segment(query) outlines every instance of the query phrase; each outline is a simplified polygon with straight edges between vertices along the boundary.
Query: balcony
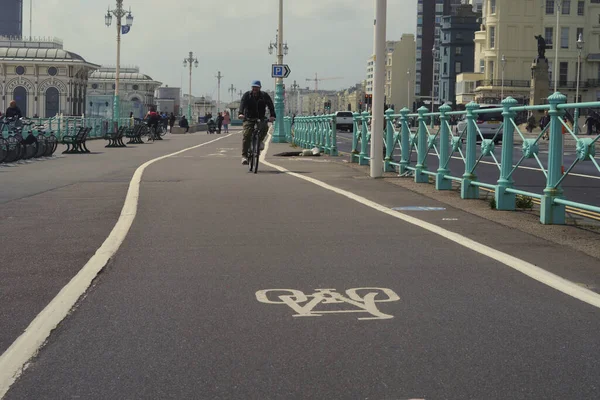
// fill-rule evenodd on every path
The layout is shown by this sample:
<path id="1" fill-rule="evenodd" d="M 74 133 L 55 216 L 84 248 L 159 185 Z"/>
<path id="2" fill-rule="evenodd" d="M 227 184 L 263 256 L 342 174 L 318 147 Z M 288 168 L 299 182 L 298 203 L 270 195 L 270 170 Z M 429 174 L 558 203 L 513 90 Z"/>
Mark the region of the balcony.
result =
<path id="1" fill-rule="evenodd" d="M 504 79 L 504 87 L 522 87 L 527 88 L 531 86 L 531 82 L 527 80 L 508 80 Z M 476 81 L 476 87 L 487 86 L 502 86 L 502 80 L 498 79 L 491 80 L 482 80 Z"/>

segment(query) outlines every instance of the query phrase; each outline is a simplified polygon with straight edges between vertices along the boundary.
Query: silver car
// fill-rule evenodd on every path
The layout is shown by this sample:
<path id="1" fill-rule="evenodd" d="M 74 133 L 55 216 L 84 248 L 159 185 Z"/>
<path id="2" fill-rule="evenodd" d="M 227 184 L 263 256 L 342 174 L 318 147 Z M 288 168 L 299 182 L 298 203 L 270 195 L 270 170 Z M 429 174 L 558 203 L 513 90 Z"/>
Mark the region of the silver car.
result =
<path id="1" fill-rule="evenodd" d="M 496 112 L 479 114 L 477 116 L 476 123 L 484 139 L 494 139 L 494 141 L 497 145 L 502 139 L 502 135 L 503 133 L 501 128 L 503 120 L 502 111 L 500 110 Z M 454 135 L 460 135 L 466 129 L 467 125 L 466 115 L 464 114 L 455 127 Z M 495 105 L 486 105 L 479 108 L 480 109 L 500 108 L 503 106 Z M 477 141 L 481 141 L 481 137 L 477 135 Z M 466 139 L 466 135 L 462 137 Z"/>

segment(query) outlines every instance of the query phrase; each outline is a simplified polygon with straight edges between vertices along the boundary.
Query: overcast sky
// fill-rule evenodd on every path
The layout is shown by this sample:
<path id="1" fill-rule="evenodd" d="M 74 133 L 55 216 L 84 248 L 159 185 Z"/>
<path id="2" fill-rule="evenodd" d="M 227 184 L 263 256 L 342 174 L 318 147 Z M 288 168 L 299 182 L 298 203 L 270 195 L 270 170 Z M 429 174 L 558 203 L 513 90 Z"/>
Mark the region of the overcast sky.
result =
<path id="1" fill-rule="evenodd" d="M 183 68 L 182 61 L 192 50 L 199 60 L 199 68 L 194 68 L 192 90 L 194 95 L 216 95 L 217 81 L 215 77 L 219 69 L 224 77 L 221 84 L 221 99 L 226 100 L 231 97 L 227 90 L 232 83 L 237 90 L 247 90 L 252 79 L 263 80 L 263 88 L 273 89 L 273 81 L 270 77 L 270 66 L 276 58 L 267 52 L 269 41 L 274 41 L 278 22 L 278 0 L 125 0 L 124 5 L 132 10 L 134 21 L 131 31 L 122 38 L 121 65 L 138 65 L 142 72 L 169 86 L 180 86 L 183 79 L 184 93 L 188 91 L 188 70 Z M 314 87 L 314 82 L 307 82 L 305 78 L 313 78 L 316 71 L 320 77 L 340 77 L 344 79 L 319 82 L 319 87 L 325 89 L 339 89 L 348 87 L 364 79 L 366 74 L 366 61 L 373 51 L 374 0 L 284 0 L 284 42 L 288 42 L 289 54 L 283 61 L 293 70 L 286 82 L 288 88 L 295 80 L 303 87 Z M 92 63 L 114 65 L 116 61 L 116 32 L 114 19 L 110 29 L 104 25 L 104 16 L 109 5 L 115 9 L 116 0 L 33 0 L 33 36 L 55 36 L 63 39 L 65 49 L 77 53 Z M 403 33 L 416 33 L 416 0 L 388 0 L 387 40 L 398 40 Z M 24 0 L 24 35 L 29 36 L 29 0 Z"/>

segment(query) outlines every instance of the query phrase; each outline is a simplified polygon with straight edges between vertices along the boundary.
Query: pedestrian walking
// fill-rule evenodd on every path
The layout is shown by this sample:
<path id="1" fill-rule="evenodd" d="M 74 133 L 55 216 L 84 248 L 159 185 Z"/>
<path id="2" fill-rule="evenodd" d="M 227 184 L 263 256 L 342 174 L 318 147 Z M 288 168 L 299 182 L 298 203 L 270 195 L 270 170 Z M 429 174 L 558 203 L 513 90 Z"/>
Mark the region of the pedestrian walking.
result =
<path id="1" fill-rule="evenodd" d="M 223 125 L 224 131 L 225 133 L 229 133 L 229 132 L 228 128 L 231 122 L 230 112 L 226 111 L 224 113 Z"/>
<path id="2" fill-rule="evenodd" d="M 171 112 L 169 118 L 169 132 L 172 133 L 173 127 L 175 123 L 176 119 L 176 118 L 173 112 Z"/>
<path id="3" fill-rule="evenodd" d="M 222 127 L 224 118 L 223 116 L 223 112 L 219 112 L 217 118 L 217 134 L 221 134 Z"/>

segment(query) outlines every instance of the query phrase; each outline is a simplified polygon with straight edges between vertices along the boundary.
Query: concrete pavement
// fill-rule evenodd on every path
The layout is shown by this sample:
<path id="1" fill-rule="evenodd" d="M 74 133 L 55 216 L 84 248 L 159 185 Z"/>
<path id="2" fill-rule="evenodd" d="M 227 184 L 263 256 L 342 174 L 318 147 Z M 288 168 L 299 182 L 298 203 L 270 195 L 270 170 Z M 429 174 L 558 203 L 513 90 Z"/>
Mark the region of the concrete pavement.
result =
<path id="1" fill-rule="evenodd" d="M 152 164 L 143 175 L 137 216 L 120 250 L 7 395 L 6 399 L 105 398 L 506 398 L 597 398 L 599 394 L 599 310 L 524 275 L 500 262 L 432 232 L 394 218 L 347 197 L 261 164 L 259 175 L 248 174 L 239 163 L 240 135 L 236 135 Z M 56 251 L 49 260 L 38 264 L 23 251 L 12 251 L 8 270 L 3 262 L 0 273 L 14 280 L 2 286 L 2 326 L 25 310 L 29 320 L 58 287 L 84 263 L 105 238 L 116 221 L 131 173 L 139 163 L 156 156 L 145 146 L 136 159 L 119 167 L 116 153 L 97 155 L 115 169 L 96 178 L 78 160 L 69 171 L 83 171 L 70 186 L 57 187 L 38 194 L 11 182 L 30 197 L 9 199 L 2 207 L 2 231 L 16 229 L 8 248 L 24 236 L 47 252 L 64 236 L 81 240 L 81 251 Z M 382 181 L 366 179 L 364 174 L 327 158 L 279 158 L 269 156 L 266 161 L 377 203 L 384 208 L 422 206 L 445 208 L 438 211 L 403 211 L 406 214 L 507 253 L 578 283 L 600 286 L 597 259 L 499 225 Z M 23 214 L 7 223 L 5 210 L 16 212 L 26 199 L 30 210 L 61 203 L 42 220 Z M 199 133 L 165 143 L 176 150 L 216 138 Z M 7 344 L 23 329 L 23 322 L 4 335 Z M 269 155 L 286 150 L 288 145 L 270 145 Z M 312 309 L 301 297 L 302 293 L 317 302 Z M 297 292 L 263 292 L 272 289 L 293 289 Z M 37 270 L 38 280 L 28 281 Z"/>

